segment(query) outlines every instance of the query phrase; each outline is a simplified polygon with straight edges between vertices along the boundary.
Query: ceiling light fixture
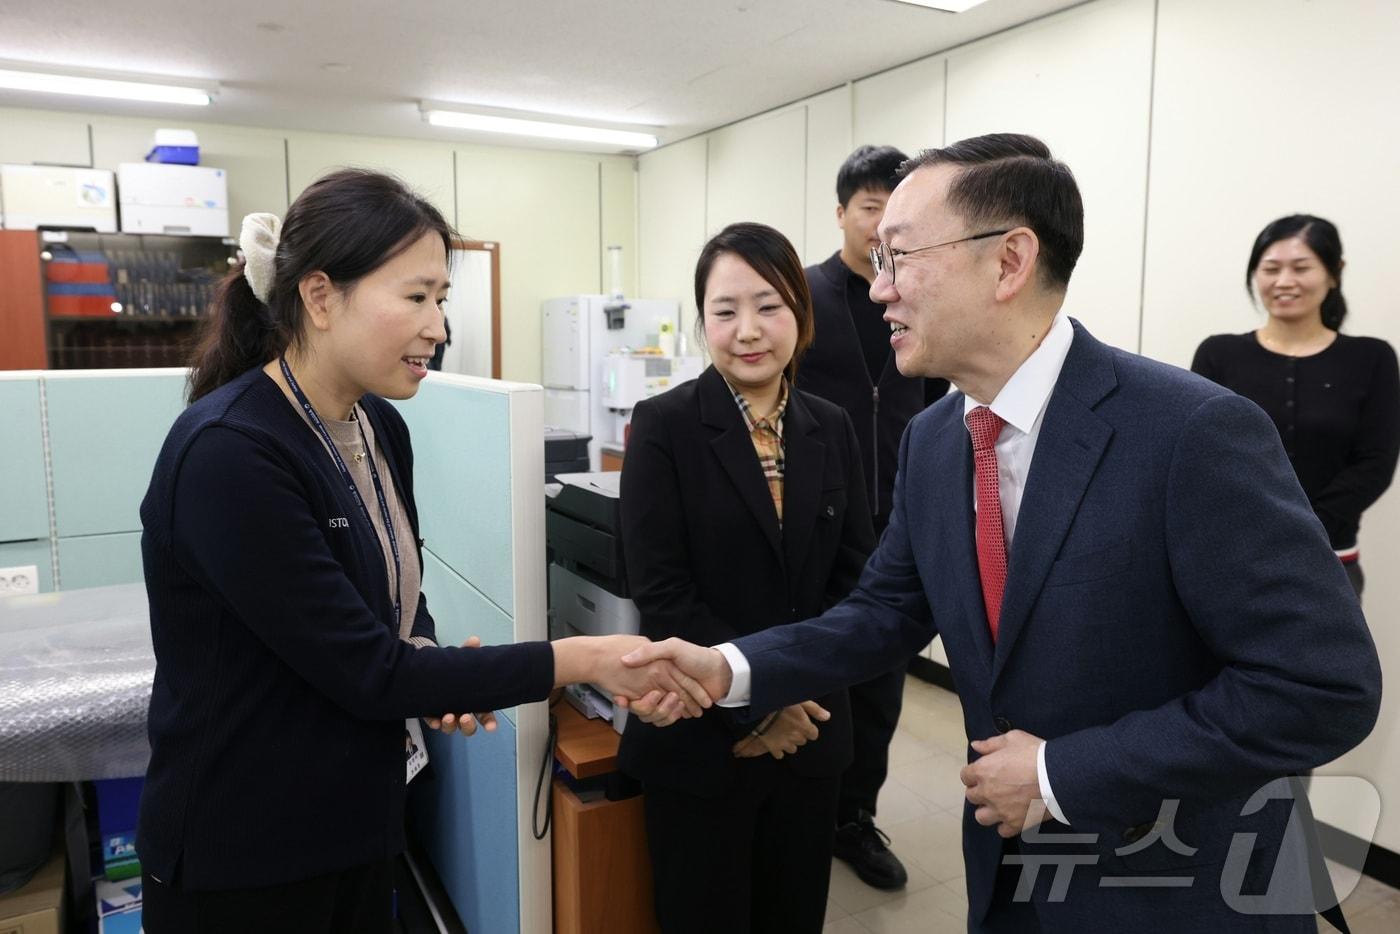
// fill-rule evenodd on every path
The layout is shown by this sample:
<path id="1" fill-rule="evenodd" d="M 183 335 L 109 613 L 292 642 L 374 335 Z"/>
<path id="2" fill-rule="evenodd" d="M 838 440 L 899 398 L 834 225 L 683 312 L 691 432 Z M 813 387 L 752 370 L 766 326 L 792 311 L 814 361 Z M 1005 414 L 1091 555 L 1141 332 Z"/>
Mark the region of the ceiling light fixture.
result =
<path id="1" fill-rule="evenodd" d="M 985 2 L 985 0 L 894 0 L 894 1 L 923 7 L 946 12 L 957 13 L 964 12 L 973 7 Z"/>
<path id="2" fill-rule="evenodd" d="M 424 101 L 419 104 L 425 120 L 435 126 L 472 130 L 509 135 L 603 144 L 634 149 L 649 149 L 658 146 L 658 139 L 655 135 L 634 131 L 542 120 L 531 118 L 449 109 L 443 109 L 448 106 Z"/>
<path id="3" fill-rule="evenodd" d="M 160 79 L 147 76 L 85 70 L 62 73 L 41 70 L 31 66 L 0 61 L 0 89 L 197 106 L 207 106 L 218 89 L 218 84 L 188 83 L 178 85 L 162 83 Z"/>

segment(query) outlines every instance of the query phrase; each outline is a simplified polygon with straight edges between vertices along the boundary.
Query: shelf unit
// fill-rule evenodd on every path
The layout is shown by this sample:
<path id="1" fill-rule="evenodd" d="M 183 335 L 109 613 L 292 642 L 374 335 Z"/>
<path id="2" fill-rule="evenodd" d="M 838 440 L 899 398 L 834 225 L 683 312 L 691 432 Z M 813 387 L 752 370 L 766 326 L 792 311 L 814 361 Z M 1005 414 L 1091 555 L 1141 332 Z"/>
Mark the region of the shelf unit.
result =
<path id="1" fill-rule="evenodd" d="M 225 238 L 43 231 L 37 240 L 48 369 L 79 369 L 186 366 L 219 281 L 227 272 L 237 244 Z"/>

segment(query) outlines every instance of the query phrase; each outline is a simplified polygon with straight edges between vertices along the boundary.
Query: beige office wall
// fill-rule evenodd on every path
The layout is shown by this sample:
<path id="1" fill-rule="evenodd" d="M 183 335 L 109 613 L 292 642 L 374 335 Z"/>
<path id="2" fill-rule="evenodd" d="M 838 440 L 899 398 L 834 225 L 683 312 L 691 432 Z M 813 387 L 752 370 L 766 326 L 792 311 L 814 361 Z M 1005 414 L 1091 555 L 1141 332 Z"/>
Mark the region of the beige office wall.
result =
<path id="1" fill-rule="evenodd" d="M 853 86 L 852 145 L 892 145 L 911 157 L 924 149 L 943 146 L 946 56 L 935 56 L 895 68 L 855 82 Z"/>
<path id="2" fill-rule="evenodd" d="M 706 204 L 707 139 L 701 135 L 638 157 L 638 209 L 639 297 L 680 300 L 683 333 L 695 348 L 696 311 L 693 295 L 692 280 L 695 263 L 707 236 Z"/>
<path id="3" fill-rule="evenodd" d="M 453 148 L 451 144 L 426 141 L 302 132 L 289 132 L 287 136 L 287 167 L 292 200 L 314 181 L 337 168 L 346 167 L 367 168 L 394 174 L 437 207 L 451 223 L 457 221 L 454 185 Z"/>
<path id="4" fill-rule="evenodd" d="M 606 292 L 613 286 L 607 249 L 614 245 L 622 247 L 622 273 L 621 286 L 626 296 L 638 296 L 637 192 L 638 174 L 636 159 L 605 159 L 600 162 L 600 199 L 602 242 L 601 267 L 601 289 Z"/>
<path id="5" fill-rule="evenodd" d="M 1072 278 L 1065 308 L 1102 340 L 1129 349 L 1137 349 L 1143 239 L 1154 10 L 1154 0 L 1099 0 L 948 53 L 946 140 L 953 141 L 990 132 L 1024 132 L 1040 137 L 1074 171 L 1085 205 L 1085 248 Z"/>
<path id="6" fill-rule="evenodd" d="M 499 241 L 501 253 L 502 376 L 508 380 L 539 382 L 541 359 L 540 304 L 543 299 L 570 294 L 599 292 L 602 288 L 602 194 L 600 162 L 627 162 L 631 160 L 558 152 L 504 151 L 485 146 L 457 149 L 458 210 L 459 228 L 473 238 Z M 609 217 L 633 213 L 630 186 L 609 184 Z"/>
<path id="7" fill-rule="evenodd" d="M 1348 0 L 1320 3 L 1303 0 L 1161 0 L 1159 13 L 1143 336 L 1145 354 L 1187 366 L 1199 341 L 1213 333 L 1250 331 L 1263 321 L 1244 292 L 1245 267 L 1253 239 L 1268 221 L 1295 212 L 1315 213 L 1338 223 L 1347 261 L 1343 284 L 1351 311 L 1344 330 L 1400 343 L 1400 316 L 1392 280 L 1396 251 L 1395 218 L 1400 215 L 1400 129 L 1391 90 L 1400 85 L 1400 5 Z M 1378 844 L 1400 851 L 1400 627 L 1400 576 L 1392 572 L 1400 555 L 1400 497 L 1392 490 L 1365 514 L 1360 544 L 1368 581 L 1363 604 L 1382 659 L 1387 693 L 1378 726 L 1363 745 L 1321 772 L 1363 776 L 1380 786 L 1382 805 Z M 1338 793 L 1314 784 L 1314 805 L 1323 820 L 1364 835 L 1368 807 L 1363 797 Z M 1324 646 L 1299 645 L 1296 652 L 1324 651 Z"/>
<path id="8" fill-rule="evenodd" d="M 0 163 L 16 163 L 21 164 L 42 163 L 91 167 L 87 121 L 71 115 L 13 108 L 0 108 Z"/>
<path id="9" fill-rule="evenodd" d="M 799 251 L 805 265 L 819 263 L 841 248 L 843 238 L 836 222 L 835 211 L 837 204 L 835 189 L 837 172 L 854 147 L 851 134 L 853 97 L 851 84 L 807 100 L 805 187 L 805 244 Z"/>

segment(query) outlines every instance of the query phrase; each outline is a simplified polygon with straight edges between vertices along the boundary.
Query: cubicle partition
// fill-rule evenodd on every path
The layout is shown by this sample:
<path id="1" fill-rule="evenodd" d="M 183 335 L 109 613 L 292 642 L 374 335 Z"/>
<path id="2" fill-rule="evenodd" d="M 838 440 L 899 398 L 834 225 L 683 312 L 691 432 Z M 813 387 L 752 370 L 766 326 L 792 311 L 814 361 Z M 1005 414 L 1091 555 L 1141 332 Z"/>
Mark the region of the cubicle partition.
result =
<path id="1" fill-rule="evenodd" d="M 184 404 L 185 370 L 160 370 L 26 371 L 0 373 L 0 568 L 35 566 L 41 592 L 141 581 L 139 506 L 161 443 Z M 444 644 L 458 643 L 475 634 L 488 644 L 545 638 L 543 394 L 539 387 L 433 373 L 415 398 L 400 404 L 415 441 L 415 489 L 425 541 L 423 587 Z M 468 738 L 427 735 L 431 769 L 411 791 L 410 821 L 466 927 L 473 931 L 547 932 L 551 926 L 551 880 L 548 841 L 536 841 L 530 829 L 534 789 L 547 742 L 547 713 L 541 703 L 503 712 L 497 732 Z"/>
<path id="2" fill-rule="evenodd" d="M 542 390 L 537 386 L 433 373 L 413 399 L 399 404 L 413 437 L 415 490 L 424 545 L 423 585 L 441 644 L 459 644 L 475 634 L 486 644 L 545 639 L 544 443 Z M 547 711 L 542 703 L 501 711 L 497 732 L 467 739 L 430 733 L 426 736 L 434 777 L 411 794 L 410 819 L 416 837 L 425 845 L 456 909 L 469 931 L 548 932 L 552 926 L 549 840 L 534 839 L 532 809 L 543 756 L 547 755 Z M 549 795 L 547 772 L 541 806 Z"/>
<path id="3" fill-rule="evenodd" d="M 37 565 L 41 592 L 141 581 L 139 508 L 156 456 L 171 423 L 183 407 L 185 372 L 183 368 L 83 371 L 22 371 L 0 374 L 0 567 Z"/>

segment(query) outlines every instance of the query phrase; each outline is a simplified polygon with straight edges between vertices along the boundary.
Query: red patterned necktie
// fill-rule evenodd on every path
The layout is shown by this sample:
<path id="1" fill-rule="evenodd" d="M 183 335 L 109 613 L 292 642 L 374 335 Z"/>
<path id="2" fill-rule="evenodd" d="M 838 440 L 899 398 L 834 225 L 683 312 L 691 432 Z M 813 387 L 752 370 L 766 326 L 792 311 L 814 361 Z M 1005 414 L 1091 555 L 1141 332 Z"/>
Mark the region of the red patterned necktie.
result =
<path id="1" fill-rule="evenodd" d="M 1000 611 L 1007 573 L 1007 560 L 999 486 L 999 475 L 995 444 L 1005 421 L 986 406 L 979 406 L 970 411 L 966 418 L 972 442 L 975 470 L 976 504 L 976 541 L 979 573 L 987 618 L 993 643 L 997 640 Z"/>

